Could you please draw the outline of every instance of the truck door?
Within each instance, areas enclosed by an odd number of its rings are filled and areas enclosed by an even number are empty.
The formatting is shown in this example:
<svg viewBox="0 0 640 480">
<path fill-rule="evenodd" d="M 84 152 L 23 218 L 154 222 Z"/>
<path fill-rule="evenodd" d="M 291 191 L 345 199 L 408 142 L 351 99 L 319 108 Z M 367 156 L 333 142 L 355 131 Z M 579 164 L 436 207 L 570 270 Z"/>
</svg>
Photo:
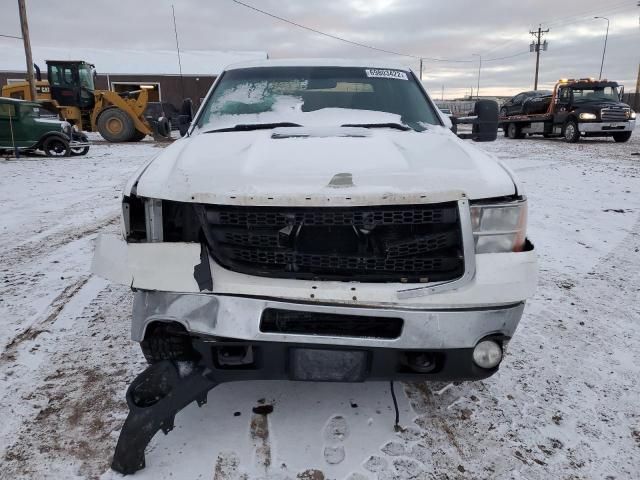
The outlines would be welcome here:
<svg viewBox="0 0 640 480">
<path fill-rule="evenodd" d="M 512 101 L 510 106 L 508 108 L 508 112 L 506 112 L 510 115 L 514 115 L 521 114 L 522 112 L 522 106 L 524 98 L 524 94 L 520 94 L 516 96 L 515 96 Z"/>
<path fill-rule="evenodd" d="M 67 62 L 54 63 L 52 62 L 47 62 L 48 66 L 48 75 L 51 92 L 51 97 L 63 106 L 76 107 L 82 108 L 85 100 L 82 96 L 81 80 L 77 63 Z"/>
<path fill-rule="evenodd" d="M 560 88 L 557 94 L 555 109 L 554 123 L 559 123 L 563 125 L 566 120 L 570 111 L 571 101 L 571 89 L 567 86 Z"/>
</svg>

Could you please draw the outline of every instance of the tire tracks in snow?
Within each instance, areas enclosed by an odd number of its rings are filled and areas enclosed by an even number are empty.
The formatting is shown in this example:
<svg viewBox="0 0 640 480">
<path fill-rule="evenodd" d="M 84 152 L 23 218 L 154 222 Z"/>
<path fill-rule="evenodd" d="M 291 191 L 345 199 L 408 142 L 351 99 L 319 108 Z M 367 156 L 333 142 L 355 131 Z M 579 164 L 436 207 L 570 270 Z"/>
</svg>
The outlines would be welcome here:
<svg viewBox="0 0 640 480">
<path fill-rule="evenodd" d="M 51 302 L 49 311 L 45 318 L 32 324 L 8 342 L 0 355 L 0 366 L 9 361 L 15 360 L 16 354 L 20 347 L 25 341 L 34 340 L 41 334 L 48 331 L 47 327 L 53 323 L 69 301 L 79 292 L 89 279 L 89 275 L 81 278 L 69 285 Z"/>
<path fill-rule="evenodd" d="M 108 468 L 116 441 L 127 411 L 124 393 L 128 384 L 142 366 L 143 360 L 137 347 L 128 341 L 128 320 L 131 304 L 131 294 L 126 288 L 106 286 L 95 297 L 87 298 L 84 308 L 72 314 L 74 326 L 43 332 L 39 356 L 44 356 L 36 367 L 26 364 L 13 366 L 11 390 L 0 395 L 0 407 L 18 420 L 5 429 L 6 446 L 0 456 L 5 478 L 41 478 L 42 472 L 47 471 L 47 478 L 84 478 L 97 479 Z"/>
<path fill-rule="evenodd" d="M 32 261 L 38 260 L 49 253 L 72 242 L 94 234 L 107 227 L 116 224 L 120 214 L 118 213 L 92 223 L 86 224 L 80 227 L 73 227 L 57 232 L 52 233 L 42 238 L 38 237 L 26 240 L 25 242 L 2 253 L 4 271 L 9 272 L 12 267 Z"/>
</svg>

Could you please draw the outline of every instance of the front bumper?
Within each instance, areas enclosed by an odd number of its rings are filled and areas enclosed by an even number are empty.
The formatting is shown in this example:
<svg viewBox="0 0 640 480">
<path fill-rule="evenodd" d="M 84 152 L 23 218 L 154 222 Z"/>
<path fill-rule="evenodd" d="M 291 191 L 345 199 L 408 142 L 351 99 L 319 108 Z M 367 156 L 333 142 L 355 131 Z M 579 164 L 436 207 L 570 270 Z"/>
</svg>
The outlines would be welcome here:
<svg viewBox="0 0 640 480">
<path fill-rule="evenodd" d="M 634 130 L 635 126 L 635 120 L 628 120 L 630 121 L 618 122 L 581 122 L 578 124 L 578 128 L 581 133 L 595 133 L 610 134 L 620 132 L 625 132 Z"/>
<path fill-rule="evenodd" d="M 139 291 L 135 295 L 131 338 L 136 341 L 144 340 L 146 329 L 154 322 L 179 322 L 190 334 L 194 348 L 199 352 L 201 360 L 219 381 L 266 379 L 280 379 L 326 381 L 354 381 L 396 379 L 466 380 L 486 378 L 498 370 L 478 368 L 472 360 L 473 349 L 479 341 L 488 338 L 496 339 L 504 347 L 515 331 L 522 315 L 524 302 L 492 308 L 408 310 L 397 308 L 363 308 L 334 305 L 289 302 L 267 299 L 205 294 L 184 294 L 161 292 Z M 402 327 L 397 338 L 374 338 L 370 336 L 343 336 L 314 334 L 312 326 L 307 334 L 264 331 L 263 313 L 270 309 L 319 314 L 347 315 L 351 317 L 401 319 Z M 427 371 L 413 368 L 410 359 L 415 353 L 428 354 L 433 366 Z M 224 365 L 221 360 L 240 351 L 240 358 L 250 358 L 243 363 Z"/>
<path fill-rule="evenodd" d="M 296 343 L 361 347 L 407 349 L 443 349 L 472 348 L 483 338 L 490 335 L 512 336 L 522 316 L 524 302 L 496 307 L 465 309 L 430 309 L 372 308 L 280 301 L 279 300 L 208 294 L 185 294 L 162 292 L 140 291 L 135 294 L 131 334 L 134 341 L 143 341 L 148 325 L 156 321 L 181 323 L 188 332 L 197 335 L 246 341 Z M 265 332 L 260 329 L 263 312 L 268 309 L 325 314 L 402 319 L 402 330 L 397 338 L 382 338 L 337 336 Z"/>
</svg>

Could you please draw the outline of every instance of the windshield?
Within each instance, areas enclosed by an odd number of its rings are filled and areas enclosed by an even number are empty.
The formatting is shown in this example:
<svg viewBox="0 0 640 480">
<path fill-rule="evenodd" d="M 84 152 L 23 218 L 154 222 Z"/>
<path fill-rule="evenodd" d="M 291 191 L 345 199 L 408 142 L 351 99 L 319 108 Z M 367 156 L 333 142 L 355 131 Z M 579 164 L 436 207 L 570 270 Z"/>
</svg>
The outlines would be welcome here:
<svg viewBox="0 0 640 480">
<path fill-rule="evenodd" d="M 95 90 L 94 83 L 93 75 L 93 71 L 90 66 L 85 64 L 79 67 L 79 76 L 80 86 L 86 89 L 91 91 Z"/>
<path fill-rule="evenodd" d="M 588 88 L 572 88 L 574 98 L 574 102 L 597 101 L 619 101 L 618 91 L 616 87 L 612 86 L 596 86 Z"/>
<path fill-rule="evenodd" d="M 439 117 L 410 72 L 402 70 L 344 67 L 262 67 L 226 71 L 208 101 L 198 122 L 198 126 L 216 129 L 242 124 L 287 123 L 302 125 L 328 125 L 398 123 L 420 131 L 425 129 L 427 125 L 441 125 Z"/>
<path fill-rule="evenodd" d="M 24 105 L 20 107 L 23 114 L 25 117 L 38 118 L 40 117 L 40 108 L 35 106 L 28 106 Z"/>
</svg>

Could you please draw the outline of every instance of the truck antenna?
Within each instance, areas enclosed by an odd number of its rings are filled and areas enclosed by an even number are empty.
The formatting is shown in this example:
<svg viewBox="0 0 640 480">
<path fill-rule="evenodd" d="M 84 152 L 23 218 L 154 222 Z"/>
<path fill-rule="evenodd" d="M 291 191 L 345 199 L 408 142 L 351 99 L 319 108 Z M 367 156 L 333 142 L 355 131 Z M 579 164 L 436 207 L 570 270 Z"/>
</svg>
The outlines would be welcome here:
<svg viewBox="0 0 640 480">
<path fill-rule="evenodd" d="M 184 84 L 181 64 L 181 60 L 179 44 L 177 28 L 176 24 L 175 11 L 174 5 L 172 5 L 173 21 L 175 35 L 178 60 L 179 68 L 180 79 L 182 95 L 183 100 L 185 97 Z"/>
</svg>

